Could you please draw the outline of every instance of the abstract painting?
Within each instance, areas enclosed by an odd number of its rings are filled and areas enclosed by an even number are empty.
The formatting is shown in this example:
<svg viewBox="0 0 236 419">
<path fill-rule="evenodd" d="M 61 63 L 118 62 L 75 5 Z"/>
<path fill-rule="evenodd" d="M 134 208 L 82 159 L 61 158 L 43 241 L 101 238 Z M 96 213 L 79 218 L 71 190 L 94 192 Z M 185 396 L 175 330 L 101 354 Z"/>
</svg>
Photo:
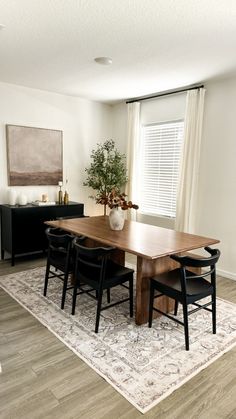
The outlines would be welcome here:
<svg viewBox="0 0 236 419">
<path fill-rule="evenodd" d="M 57 185 L 59 181 L 63 179 L 63 133 L 59 130 L 12 125 L 6 125 L 7 153 L 8 177 L 8 182 L 9 186 L 38 185 Z"/>
</svg>

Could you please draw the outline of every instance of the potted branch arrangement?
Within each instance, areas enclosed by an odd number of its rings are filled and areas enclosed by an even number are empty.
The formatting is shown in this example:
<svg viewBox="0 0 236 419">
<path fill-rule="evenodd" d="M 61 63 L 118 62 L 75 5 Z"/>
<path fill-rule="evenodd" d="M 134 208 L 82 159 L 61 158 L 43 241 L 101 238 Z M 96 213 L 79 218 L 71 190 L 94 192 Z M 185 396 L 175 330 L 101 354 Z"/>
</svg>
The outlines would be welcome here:
<svg viewBox="0 0 236 419">
<path fill-rule="evenodd" d="M 123 211 L 132 208 L 137 210 L 139 208 L 138 205 L 132 203 L 132 201 L 127 201 L 125 193 L 119 193 L 114 189 L 108 194 L 107 199 L 107 204 L 110 209 L 109 218 L 110 226 L 112 230 L 122 230 L 124 225 L 124 215 Z"/>
<path fill-rule="evenodd" d="M 89 197 L 95 199 L 96 203 L 104 205 L 104 215 L 106 215 L 107 206 L 111 209 L 117 210 L 118 209 L 126 210 L 129 208 L 133 208 L 138 209 L 138 206 L 134 204 L 130 201 L 126 200 L 126 196 L 122 191 L 128 179 L 126 174 L 125 155 L 120 153 L 116 148 L 114 140 L 107 140 L 102 144 L 98 144 L 96 150 L 92 150 L 91 155 L 91 163 L 89 167 L 85 169 L 87 175 L 87 179 L 83 184 L 95 190 L 96 194 Z"/>
</svg>

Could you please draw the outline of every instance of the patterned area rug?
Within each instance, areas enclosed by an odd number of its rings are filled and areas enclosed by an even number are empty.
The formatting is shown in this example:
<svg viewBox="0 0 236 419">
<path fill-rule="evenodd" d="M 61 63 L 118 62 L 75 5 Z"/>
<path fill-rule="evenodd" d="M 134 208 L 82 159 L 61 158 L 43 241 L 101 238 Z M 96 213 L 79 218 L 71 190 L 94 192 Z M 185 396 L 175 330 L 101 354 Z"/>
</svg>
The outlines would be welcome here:
<svg viewBox="0 0 236 419">
<path fill-rule="evenodd" d="M 136 326 L 133 319 L 129 319 L 129 308 L 127 303 L 102 312 L 99 333 L 94 334 L 95 316 L 95 301 L 86 295 L 78 296 L 75 316 L 70 316 L 71 306 L 71 296 L 67 293 L 65 311 L 60 310 L 61 288 L 62 284 L 52 278 L 49 283 L 47 299 L 42 294 L 45 268 L 38 268 L 32 270 L 1 277 L 0 282 L 1 287 L 38 319 L 43 324 L 118 391 L 143 414 L 236 344 L 236 305 L 220 299 L 217 300 L 217 335 L 212 335 L 211 330 L 211 314 L 202 310 L 190 316 L 190 352 L 185 351 L 183 327 L 166 318 L 160 318 L 153 321 L 153 326 L 150 330 L 147 326 Z M 111 296 L 113 300 L 119 295 L 127 290 L 111 290 Z"/>
</svg>

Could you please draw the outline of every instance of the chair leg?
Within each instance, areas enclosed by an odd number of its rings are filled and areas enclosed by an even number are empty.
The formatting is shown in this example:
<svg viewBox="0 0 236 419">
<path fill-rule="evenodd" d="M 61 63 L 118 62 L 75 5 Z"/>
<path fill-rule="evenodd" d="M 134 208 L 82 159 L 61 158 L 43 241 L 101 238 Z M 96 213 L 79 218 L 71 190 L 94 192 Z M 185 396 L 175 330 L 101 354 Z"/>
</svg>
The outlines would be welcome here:
<svg viewBox="0 0 236 419">
<path fill-rule="evenodd" d="M 100 316 L 102 301 L 103 294 L 103 290 L 100 290 L 98 294 L 97 310 L 96 317 L 95 329 L 95 333 L 98 333 L 99 326 Z"/>
<path fill-rule="evenodd" d="M 62 296 L 61 305 L 61 309 L 64 309 L 64 307 L 66 295 L 68 280 L 68 274 L 69 273 L 65 274 L 64 278 L 63 289 Z"/>
<path fill-rule="evenodd" d="M 50 263 L 48 261 L 47 263 L 45 277 L 44 290 L 43 295 L 46 296 L 47 292 L 48 280 L 50 267 Z"/>
<path fill-rule="evenodd" d="M 76 300 L 77 296 L 77 284 L 75 283 L 73 291 L 72 306 L 72 313 L 70 314 L 74 315 L 75 313 Z"/>
<path fill-rule="evenodd" d="M 110 303 L 110 288 L 108 288 L 107 291 L 107 303 Z"/>
<path fill-rule="evenodd" d="M 212 322 L 213 334 L 216 334 L 216 297 L 215 293 L 212 297 Z"/>
<path fill-rule="evenodd" d="M 175 316 L 177 316 L 178 310 L 178 302 L 179 301 L 175 300 L 174 313 Z"/>
<path fill-rule="evenodd" d="M 152 280 L 150 282 L 150 290 L 149 307 L 149 328 L 153 327 L 152 326 L 153 310 L 154 293 L 154 286 Z"/>
<path fill-rule="evenodd" d="M 133 315 L 133 278 L 129 280 L 129 294 L 130 310 L 130 316 L 132 319 Z"/>
<path fill-rule="evenodd" d="M 183 308 L 184 324 L 185 340 L 185 345 L 187 352 L 189 349 L 189 337 L 188 320 L 188 307 L 186 303 L 183 303 Z"/>
</svg>

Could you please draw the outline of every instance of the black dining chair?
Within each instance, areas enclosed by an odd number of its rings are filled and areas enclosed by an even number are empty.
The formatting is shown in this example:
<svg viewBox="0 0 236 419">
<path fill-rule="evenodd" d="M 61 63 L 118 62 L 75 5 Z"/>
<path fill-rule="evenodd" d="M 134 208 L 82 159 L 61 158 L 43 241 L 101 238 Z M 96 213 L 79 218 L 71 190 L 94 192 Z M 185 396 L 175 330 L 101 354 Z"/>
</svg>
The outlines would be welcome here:
<svg viewBox="0 0 236 419">
<path fill-rule="evenodd" d="M 69 234 L 62 230 L 58 228 L 47 228 L 45 232 L 48 239 L 48 249 L 45 279 L 43 295 L 46 296 L 47 293 L 48 281 L 51 278 L 58 278 L 63 281 L 62 297 L 61 302 L 61 309 L 64 309 L 65 300 L 66 296 L 66 291 L 73 288 L 73 285 L 68 286 L 68 280 L 69 274 L 72 274 L 74 270 L 74 261 L 72 253 L 72 242 L 75 236 Z"/>
<path fill-rule="evenodd" d="M 92 248 L 86 247 L 80 244 L 79 240 L 76 237 L 73 242 L 75 250 L 75 281 L 73 294 L 72 315 L 74 315 L 75 311 L 77 295 L 84 293 L 97 300 L 97 308 L 95 326 L 95 333 L 98 333 L 101 310 L 102 311 L 122 303 L 129 301 L 130 317 L 133 317 L 133 270 L 125 267 L 114 262 L 110 258 L 114 250 L 114 247 L 98 247 Z M 110 289 L 119 285 L 129 289 L 129 296 L 113 303 L 102 306 L 103 291 L 107 289 L 108 295 L 108 302 L 110 302 Z M 86 289 L 83 285 L 90 286 Z M 95 295 L 91 292 L 95 290 Z"/>
<path fill-rule="evenodd" d="M 212 256 L 206 257 L 201 257 L 170 255 L 171 258 L 180 263 L 180 267 L 169 272 L 154 276 L 150 278 L 150 292 L 149 315 L 149 327 L 152 327 L 153 310 L 167 317 L 184 326 L 185 336 L 185 344 L 186 350 L 189 350 L 189 338 L 188 315 L 203 309 L 212 312 L 212 322 L 213 334 L 216 334 L 216 270 L 215 266 L 220 256 L 220 250 L 206 247 L 204 249 Z M 183 307 L 183 321 L 182 321 L 171 315 L 160 310 L 154 306 L 154 299 L 165 295 L 175 300 L 175 304 L 174 315 L 177 316 L 178 307 L 178 303 L 181 303 Z M 202 304 L 196 302 L 208 296 L 211 297 L 210 301 Z M 192 272 L 191 268 L 198 268 L 199 273 Z M 197 307 L 193 309 L 187 310 L 190 304 Z M 155 296 L 155 290 L 159 293 Z"/>
</svg>

